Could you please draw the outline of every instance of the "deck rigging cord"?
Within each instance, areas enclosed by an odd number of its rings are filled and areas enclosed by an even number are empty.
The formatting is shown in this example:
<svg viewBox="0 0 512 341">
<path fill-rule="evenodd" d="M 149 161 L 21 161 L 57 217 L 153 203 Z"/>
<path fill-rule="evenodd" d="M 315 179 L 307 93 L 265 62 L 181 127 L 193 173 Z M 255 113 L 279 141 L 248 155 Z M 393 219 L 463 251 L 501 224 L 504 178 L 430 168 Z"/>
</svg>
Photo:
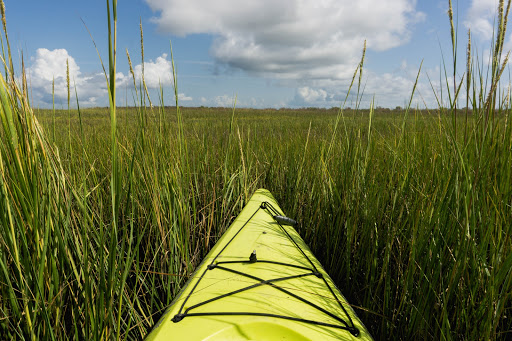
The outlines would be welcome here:
<svg viewBox="0 0 512 341">
<path fill-rule="evenodd" d="M 346 330 L 355 336 L 359 336 L 359 331 L 352 320 L 349 314 L 330 285 L 311 260 L 283 226 L 282 224 L 291 225 L 296 225 L 296 221 L 287 217 L 281 216 L 280 214 L 271 203 L 265 201 L 261 203 L 255 211 L 240 228 L 234 235 L 215 256 L 207 268 L 201 275 L 183 302 L 178 312 L 171 320 L 176 323 L 186 317 L 199 316 L 265 316 L 313 324 Z M 251 220 L 260 210 L 264 210 L 271 215 L 274 220 L 286 235 L 309 263 L 311 267 L 297 265 L 280 262 L 272 260 L 263 260 L 257 259 L 256 250 L 251 253 L 249 259 L 241 261 L 215 261 Z M 268 285 L 318 310 L 339 322 L 340 324 L 335 324 L 317 321 L 290 316 L 266 313 L 248 312 L 191 312 L 192 310 L 223 298 L 237 294 L 264 285 Z M 185 305 L 207 272 L 215 269 L 230 272 L 257 281 L 256 283 L 218 296 L 195 304 L 189 307 L 184 310 Z M 303 298 L 276 284 L 276 283 L 309 276 L 315 276 L 322 280 L 331 293 L 346 316 L 348 321 Z M 255 263 L 267 263 L 304 270 L 307 272 L 297 275 L 275 278 L 267 280 L 236 270 L 223 266 L 229 264 L 252 264 Z"/>
</svg>

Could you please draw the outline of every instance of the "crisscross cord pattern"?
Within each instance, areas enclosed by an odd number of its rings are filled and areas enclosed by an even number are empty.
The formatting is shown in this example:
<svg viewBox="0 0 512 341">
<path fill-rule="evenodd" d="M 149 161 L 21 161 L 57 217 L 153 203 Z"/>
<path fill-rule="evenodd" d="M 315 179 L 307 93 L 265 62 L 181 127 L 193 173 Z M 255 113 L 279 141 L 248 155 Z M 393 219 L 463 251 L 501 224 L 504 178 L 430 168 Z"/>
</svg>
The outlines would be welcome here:
<svg viewBox="0 0 512 341">
<path fill-rule="evenodd" d="M 359 336 L 359 331 L 355 325 L 347 311 L 329 283 L 319 271 L 315 265 L 279 221 L 274 218 L 280 214 L 271 203 L 264 201 L 255 211 L 226 244 L 215 256 L 207 268 L 201 275 L 183 302 L 178 312 L 171 320 L 176 323 L 186 317 L 201 316 L 262 316 L 271 317 L 307 323 L 346 330 L 355 336 Z M 276 223 L 309 263 L 311 267 L 289 264 L 271 260 L 266 260 L 252 259 L 244 261 L 225 261 L 215 262 L 222 253 L 251 220 L 260 210 L 264 210 L 271 215 Z M 264 285 L 268 285 L 318 310 L 339 322 L 339 324 L 329 323 L 290 316 L 276 314 L 253 312 L 193 312 L 194 309 L 224 298 L 259 287 Z M 195 304 L 184 309 L 186 304 L 207 272 L 215 269 L 230 272 L 256 281 L 256 283 L 215 297 Z M 306 277 L 307 276 L 315 276 L 321 279 L 346 316 L 346 320 L 303 298 L 276 284 L 276 283 L 298 278 Z M 282 277 L 267 280 L 224 266 L 228 264 L 248 264 L 250 263 L 266 263 L 305 270 L 306 272 L 298 275 Z"/>
</svg>

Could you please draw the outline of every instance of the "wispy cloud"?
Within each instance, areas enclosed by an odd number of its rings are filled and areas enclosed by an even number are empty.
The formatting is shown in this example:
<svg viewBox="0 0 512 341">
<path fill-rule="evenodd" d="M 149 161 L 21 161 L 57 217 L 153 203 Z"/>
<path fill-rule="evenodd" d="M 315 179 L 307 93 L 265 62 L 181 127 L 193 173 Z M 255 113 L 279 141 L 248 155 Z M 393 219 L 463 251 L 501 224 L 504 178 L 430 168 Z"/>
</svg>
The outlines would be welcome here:
<svg viewBox="0 0 512 341">
<path fill-rule="evenodd" d="M 358 84 L 354 84 L 348 97 L 347 93 L 350 86 L 350 82 L 346 80 L 326 81 L 320 81 L 312 82 L 312 85 L 300 87 L 296 88 L 295 95 L 287 104 L 287 106 L 296 107 L 338 107 L 343 104 L 346 98 L 345 107 L 355 107 L 358 103 L 363 108 L 368 108 L 371 102 L 374 101 L 375 106 L 389 107 L 404 106 L 408 104 L 416 79 L 418 71 L 417 66 L 410 66 L 403 62 L 400 68 L 395 73 L 383 73 L 381 74 L 366 70 L 360 88 L 359 99 L 357 95 Z M 436 83 L 430 84 L 426 74 L 439 74 L 439 69 L 433 70 L 423 70 L 419 78 L 413 100 L 411 106 L 425 107 L 425 105 L 431 108 L 436 106 L 436 102 L 432 87 L 438 89 L 440 85 Z"/>
<path fill-rule="evenodd" d="M 475 33 L 484 40 L 488 40 L 492 38 L 493 33 L 493 29 L 496 12 L 498 5 L 498 0 L 472 0 L 469 8 L 467 13 L 467 17 L 464 21 L 465 28 L 470 28 L 473 33 Z"/>
</svg>

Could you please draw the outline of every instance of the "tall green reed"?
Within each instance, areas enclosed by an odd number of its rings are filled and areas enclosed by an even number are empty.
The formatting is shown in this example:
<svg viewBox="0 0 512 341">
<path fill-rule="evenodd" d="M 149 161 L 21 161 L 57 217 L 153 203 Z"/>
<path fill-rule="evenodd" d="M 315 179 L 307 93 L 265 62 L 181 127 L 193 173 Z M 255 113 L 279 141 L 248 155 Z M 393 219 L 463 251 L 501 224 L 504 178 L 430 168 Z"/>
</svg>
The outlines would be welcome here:
<svg viewBox="0 0 512 341">
<path fill-rule="evenodd" d="M 495 59 L 500 61 L 487 81 L 486 65 L 468 52 L 467 74 L 452 86 L 446 64 L 444 91 L 448 91 L 449 109 L 443 109 L 442 95 L 435 92 L 440 108 L 434 111 L 412 108 L 417 78 L 406 110 L 388 117 L 374 108 L 360 110 L 364 89 L 363 69 L 365 50 L 352 79 L 346 99 L 357 80 L 356 111 L 345 109 L 346 98 L 338 111 L 312 111 L 225 109 L 195 109 L 178 106 L 178 79 L 172 51 L 174 108 L 166 108 L 161 87 L 158 108 L 153 110 L 143 76 L 137 81 L 132 66 L 134 109 L 116 108 L 116 65 L 117 1 L 108 2 L 109 64 L 105 71 L 110 105 L 108 109 L 80 109 L 67 111 L 70 122 L 78 122 L 78 132 L 52 114 L 49 126 L 43 111 L 38 118 L 58 134 L 44 133 L 29 104 L 26 86 L 15 84 L 10 59 L 4 52 L 5 77 L 1 78 L 0 215 L 0 297 L 0 339 L 140 339 L 146 335 L 204 255 L 231 222 L 255 188 L 265 187 L 272 191 L 287 214 L 300 220 L 299 230 L 376 338 L 465 339 L 504 339 L 509 335 L 512 285 L 511 212 L 512 175 L 510 105 L 499 93 L 503 64 L 499 49 Z M 468 105 L 466 120 L 456 120 L 456 101 L 465 85 Z M 504 37 L 509 6 L 503 5 L 502 27 L 496 37 Z M 121 110 L 126 110 L 125 120 L 138 124 L 122 124 Z M 4 40 L 8 42 L 4 17 Z M 451 39 L 456 42 L 455 24 Z"/>
</svg>

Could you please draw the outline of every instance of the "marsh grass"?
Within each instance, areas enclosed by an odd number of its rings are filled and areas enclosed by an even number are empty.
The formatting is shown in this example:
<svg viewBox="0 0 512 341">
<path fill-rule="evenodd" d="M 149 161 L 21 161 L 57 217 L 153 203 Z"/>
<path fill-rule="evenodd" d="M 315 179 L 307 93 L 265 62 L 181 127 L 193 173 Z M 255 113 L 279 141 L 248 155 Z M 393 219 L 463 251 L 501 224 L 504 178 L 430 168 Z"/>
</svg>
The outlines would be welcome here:
<svg viewBox="0 0 512 341">
<path fill-rule="evenodd" d="M 261 110 L 229 108 L 180 108 L 176 70 L 173 63 L 175 104 L 168 108 L 164 102 L 162 88 L 155 108 L 143 80 L 138 85 L 134 73 L 133 108 L 119 108 L 115 101 L 117 1 L 107 1 L 109 49 L 108 67 L 103 65 L 109 92 L 110 108 L 79 109 L 69 109 L 73 83 L 69 80 L 68 110 L 34 110 L 30 105 L 24 76 L 21 85 L 15 82 L 6 27 L 5 9 L 2 5 L 4 76 L 0 77 L 0 290 L 0 339 L 140 339 L 148 333 L 194 269 L 258 187 L 270 189 L 286 213 L 300 221 L 299 231 L 377 339 L 508 339 L 511 333 L 512 253 L 512 135 L 509 93 L 501 93 L 499 81 L 507 61 L 501 57 L 510 2 L 500 2 L 496 39 L 489 71 L 472 56 L 468 40 L 466 74 L 452 85 L 445 70 L 446 86 L 451 105 L 446 109 L 439 99 L 439 110 L 419 110 L 411 107 L 415 84 L 407 109 L 388 113 L 358 108 L 365 89 L 362 82 L 365 48 L 349 89 L 357 89 L 356 110 L 337 109 Z M 454 106 L 461 91 L 467 94 L 468 109 L 460 110 Z M 456 42 L 457 31 L 451 14 L 452 42 Z"/>
</svg>

